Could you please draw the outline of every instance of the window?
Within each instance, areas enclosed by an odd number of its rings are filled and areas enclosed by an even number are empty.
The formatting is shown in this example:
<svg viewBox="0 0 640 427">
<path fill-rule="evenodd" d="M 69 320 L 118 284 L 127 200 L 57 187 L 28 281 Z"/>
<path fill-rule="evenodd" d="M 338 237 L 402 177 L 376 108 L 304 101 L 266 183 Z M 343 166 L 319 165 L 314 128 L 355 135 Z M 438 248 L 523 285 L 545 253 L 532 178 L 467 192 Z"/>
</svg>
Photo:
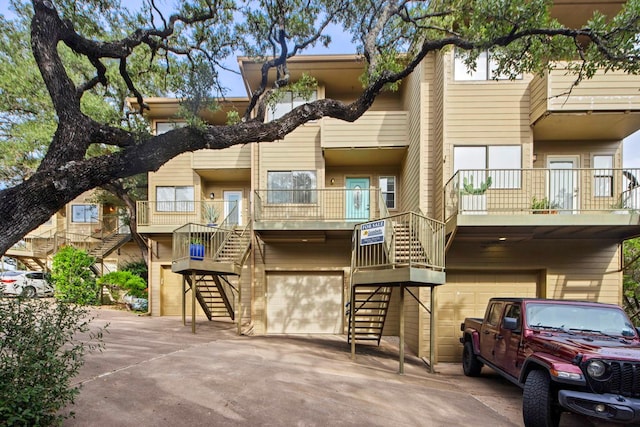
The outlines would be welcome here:
<svg viewBox="0 0 640 427">
<path fill-rule="evenodd" d="M 461 184 L 465 179 L 469 182 L 473 181 L 474 187 L 478 188 L 481 184 L 487 180 L 487 176 L 491 177 L 492 183 L 491 188 L 506 189 L 516 189 L 521 187 L 521 146 L 495 145 L 497 146 L 458 146 L 454 147 L 454 172 L 462 170 L 460 174 Z"/>
<path fill-rule="evenodd" d="M 165 133 L 174 129 L 179 128 L 186 126 L 186 123 L 182 122 L 156 122 L 156 135 L 159 135 Z"/>
<path fill-rule="evenodd" d="M 98 223 L 98 209 L 97 205 L 87 204 L 83 204 L 81 205 L 72 205 L 72 222 L 77 223 Z"/>
<path fill-rule="evenodd" d="M 308 99 L 306 99 L 298 96 L 294 96 L 292 92 L 285 92 L 283 96 L 275 105 L 271 107 L 270 112 L 270 120 L 278 119 L 295 108 L 306 103 L 313 101 L 317 99 L 317 93 L 313 91 Z"/>
<path fill-rule="evenodd" d="M 611 197 L 613 194 L 613 156 L 609 155 L 593 155 L 594 183 L 594 196 L 599 197 Z"/>
<path fill-rule="evenodd" d="M 158 186 L 156 189 L 156 210 L 162 212 L 189 212 L 194 211 L 194 190 L 193 186 Z"/>
<path fill-rule="evenodd" d="M 502 311 L 502 303 L 495 303 L 491 305 L 489 314 L 487 317 L 487 323 L 494 326 L 499 324 Z"/>
<path fill-rule="evenodd" d="M 392 209 L 396 209 L 396 195 L 395 176 L 383 176 L 379 178 L 379 186 L 381 190 L 383 200 L 385 201 L 387 208 Z"/>
<path fill-rule="evenodd" d="M 296 203 L 305 204 L 316 203 L 317 198 L 316 189 L 316 171 L 271 171 L 267 173 L 268 196 L 268 203 L 280 204 L 287 203 Z"/>
<path fill-rule="evenodd" d="M 491 59 L 491 53 L 486 51 L 480 53 L 475 63 L 475 70 L 470 70 L 464 62 L 465 56 L 464 51 L 456 50 L 454 61 L 454 79 L 458 81 L 470 81 L 503 80 L 509 79 L 509 75 L 496 75 L 495 71 L 497 68 L 497 62 Z M 522 75 L 518 74 L 515 79 L 522 79 Z"/>
</svg>

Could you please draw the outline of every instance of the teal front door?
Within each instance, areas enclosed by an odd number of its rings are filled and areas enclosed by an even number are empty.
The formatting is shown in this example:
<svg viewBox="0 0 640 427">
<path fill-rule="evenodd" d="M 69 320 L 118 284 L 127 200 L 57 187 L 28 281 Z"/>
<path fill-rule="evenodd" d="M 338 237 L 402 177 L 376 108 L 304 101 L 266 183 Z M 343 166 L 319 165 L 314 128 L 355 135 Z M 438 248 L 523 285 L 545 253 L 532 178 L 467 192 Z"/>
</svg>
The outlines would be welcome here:
<svg viewBox="0 0 640 427">
<path fill-rule="evenodd" d="M 346 178 L 346 198 L 345 202 L 346 206 L 346 220 L 369 220 L 369 178 Z"/>
</svg>

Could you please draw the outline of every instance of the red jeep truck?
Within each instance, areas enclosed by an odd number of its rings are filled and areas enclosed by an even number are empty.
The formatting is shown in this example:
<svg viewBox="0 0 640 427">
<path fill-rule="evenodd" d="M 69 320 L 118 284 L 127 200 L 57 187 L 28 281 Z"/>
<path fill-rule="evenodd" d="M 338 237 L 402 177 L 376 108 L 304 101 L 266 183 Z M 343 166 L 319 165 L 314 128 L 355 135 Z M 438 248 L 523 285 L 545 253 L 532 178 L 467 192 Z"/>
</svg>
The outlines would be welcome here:
<svg viewBox="0 0 640 427">
<path fill-rule="evenodd" d="M 523 388 L 523 417 L 525 426 L 558 426 L 563 410 L 614 422 L 632 424 L 640 424 L 640 338 L 637 330 L 621 308 L 615 305 L 587 302 L 525 298 L 494 298 L 489 301 L 484 318 L 468 318 L 461 324 L 463 351 L 463 369 L 466 376 L 478 376 L 484 364 Z"/>
</svg>

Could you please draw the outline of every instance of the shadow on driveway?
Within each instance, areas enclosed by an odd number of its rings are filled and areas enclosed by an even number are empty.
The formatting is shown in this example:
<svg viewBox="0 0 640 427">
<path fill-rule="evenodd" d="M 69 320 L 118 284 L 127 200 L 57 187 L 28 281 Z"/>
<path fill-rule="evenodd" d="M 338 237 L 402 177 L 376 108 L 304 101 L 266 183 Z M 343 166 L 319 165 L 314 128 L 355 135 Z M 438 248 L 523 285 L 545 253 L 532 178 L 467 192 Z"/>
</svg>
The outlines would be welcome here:
<svg viewBox="0 0 640 427">
<path fill-rule="evenodd" d="M 249 337 L 236 335 L 236 325 L 222 321 L 199 321 L 196 335 L 176 317 L 141 317 L 131 313 L 109 309 L 95 309 L 94 326 L 109 323 L 105 352 L 87 354 L 85 365 L 74 381 L 83 387 L 74 405 L 68 407 L 77 414 L 65 422 L 66 426 L 336 426 L 521 426 L 521 390 L 499 378 L 465 378 L 457 365 L 436 365 L 437 374 L 430 374 L 421 359 L 408 355 L 405 362 L 405 375 L 398 375 L 397 347 L 385 341 L 378 347 L 359 346 L 356 360 L 350 360 L 350 349 L 344 336 L 289 336 Z"/>
</svg>

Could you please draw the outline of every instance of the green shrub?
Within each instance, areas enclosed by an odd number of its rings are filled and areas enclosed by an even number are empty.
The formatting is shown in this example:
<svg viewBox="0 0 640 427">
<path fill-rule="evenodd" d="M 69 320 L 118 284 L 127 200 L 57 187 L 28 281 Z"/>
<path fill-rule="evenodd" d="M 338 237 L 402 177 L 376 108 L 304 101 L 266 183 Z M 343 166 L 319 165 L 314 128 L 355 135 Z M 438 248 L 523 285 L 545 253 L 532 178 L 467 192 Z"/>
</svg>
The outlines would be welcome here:
<svg viewBox="0 0 640 427">
<path fill-rule="evenodd" d="M 129 271 L 141 278 L 147 282 L 148 274 L 148 268 L 147 264 L 143 261 L 133 261 L 120 266 L 118 267 L 119 271 Z"/>
<path fill-rule="evenodd" d="M 70 385 L 71 378 L 75 376 L 84 362 L 83 357 L 86 352 L 103 348 L 102 335 L 105 328 L 89 328 L 91 318 L 86 308 L 72 304 L 33 299 L 12 298 L 0 300 L 0 424 L 10 426 L 30 426 L 60 424 L 64 419 L 74 415 L 64 409 L 66 405 L 71 403 L 79 391 L 79 387 Z"/>
<path fill-rule="evenodd" d="M 98 285 L 113 285 L 127 291 L 128 295 L 138 298 L 147 298 L 147 286 L 146 281 L 133 273 L 129 271 L 117 271 L 106 274 L 98 279 Z"/>
<path fill-rule="evenodd" d="M 99 303 L 99 287 L 96 282 L 94 273 L 89 268 L 95 263 L 95 259 L 83 251 L 72 247 L 64 247 L 53 256 L 52 279 L 54 283 L 56 298 L 68 302 L 84 305 L 90 304 L 95 305 Z"/>
</svg>

